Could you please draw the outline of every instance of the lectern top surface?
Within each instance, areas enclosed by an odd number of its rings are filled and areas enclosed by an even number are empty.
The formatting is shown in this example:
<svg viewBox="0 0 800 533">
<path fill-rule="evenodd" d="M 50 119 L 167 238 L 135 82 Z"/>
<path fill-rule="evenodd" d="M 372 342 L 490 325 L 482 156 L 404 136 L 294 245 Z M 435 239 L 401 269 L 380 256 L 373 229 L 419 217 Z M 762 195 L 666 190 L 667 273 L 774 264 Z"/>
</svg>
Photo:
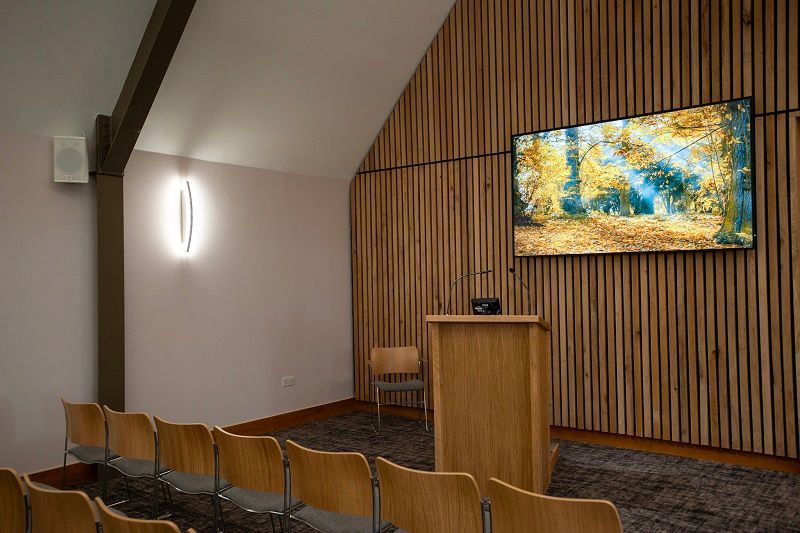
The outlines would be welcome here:
<svg viewBox="0 0 800 533">
<path fill-rule="evenodd" d="M 426 315 L 427 322 L 473 323 L 537 323 L 546 329 L 550 330 L 549 323 L 537 315 Z"/>
</svg>

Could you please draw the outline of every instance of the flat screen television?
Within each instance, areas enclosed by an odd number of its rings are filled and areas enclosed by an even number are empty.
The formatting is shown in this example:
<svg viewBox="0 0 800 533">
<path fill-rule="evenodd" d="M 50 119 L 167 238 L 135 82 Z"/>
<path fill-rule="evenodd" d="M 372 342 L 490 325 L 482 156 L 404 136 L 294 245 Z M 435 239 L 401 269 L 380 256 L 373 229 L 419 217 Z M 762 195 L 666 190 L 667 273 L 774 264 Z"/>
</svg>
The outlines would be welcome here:
<svg viewBox="0 0 800 533">
<path fill-rule="evenodd" d="M 512 182 L 513 235 L 515 256 L 539 256 L 748 248 L 754 244 L 752 166 L 752 103 L 750 97 L 706 105 L 566 128 L 515 135 L 512 140 L 513 173 Z"/>
</svg>

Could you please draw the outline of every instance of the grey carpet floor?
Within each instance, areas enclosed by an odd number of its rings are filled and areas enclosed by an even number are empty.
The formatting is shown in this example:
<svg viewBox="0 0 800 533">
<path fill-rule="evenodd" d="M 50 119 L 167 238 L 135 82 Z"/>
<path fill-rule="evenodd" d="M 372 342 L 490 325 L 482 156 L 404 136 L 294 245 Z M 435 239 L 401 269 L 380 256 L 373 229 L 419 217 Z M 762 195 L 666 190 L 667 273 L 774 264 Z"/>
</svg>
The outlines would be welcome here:
<svg viewBox="0 0 800 533">
<path fill-rule="evenodd" d="M 800 476 L 684 458 L 562 441 L 559 460 L 554 472 L 548 494 L 555 496 L 609 499 L 619 508 L 624 530 L 629 532 L 691 531 L 703 532 L 718 531 L 800 531 Z M 373 467 L 375 457 L 381 456 L 411 468 L 432 470 L 434 465 L 433 433 L 425 431 L 416 421 L 391 417 L 384 418 L 383 434 L 377 437 L 371 429 L 372 416 L 366 413 L 352 413 L 278 432 L 273 435 L 282 443 L 289 439 L 312 448 L 330 451 L 358 451 L 365 454 Z M 210 499 L 178 494 L 173 491 L 172 520 L 183 528 L 193 527 L 200 532 L 212 531 Z M 236 532 L 271 531 L 268 518 L 243 512 L 230 504 L 222 503 L 227 531 Z M 150 486 L 131 481 L 133 500 L 118 507 L 132 517 L 146 517 L 149 511 Z M 110 500 L 121 499 L 125 494 L 123 481 L 115 479 L 110 486 Z M 99 494 L 99 484 L 81 487 L 93 497 Z M 294 533 L 312 531 L 298 523 L 291 528 Z"/>
</svg>

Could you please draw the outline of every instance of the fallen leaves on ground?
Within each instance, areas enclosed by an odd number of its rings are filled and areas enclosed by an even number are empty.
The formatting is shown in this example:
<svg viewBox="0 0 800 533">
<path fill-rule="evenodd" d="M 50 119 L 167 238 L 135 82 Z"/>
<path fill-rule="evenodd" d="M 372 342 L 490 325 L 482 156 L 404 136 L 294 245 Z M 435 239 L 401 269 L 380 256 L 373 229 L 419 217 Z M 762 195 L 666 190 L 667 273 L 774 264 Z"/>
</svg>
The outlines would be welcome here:
<svg viewBox="0 0 800 533">
<path fill-rule="evenodd" d="M 696 214 L 667 216 L 655 215 L 643 215 L 625 217 L 594 213 L 586 217 L 545 219 L 532 226 L 518 226 L 514 227 L 515 255 L 551 255 L 613 253 L 736 248 L 736 245 L 720 245 L 713 240 L 723 221 L 721 216 Z"/>
</svg>

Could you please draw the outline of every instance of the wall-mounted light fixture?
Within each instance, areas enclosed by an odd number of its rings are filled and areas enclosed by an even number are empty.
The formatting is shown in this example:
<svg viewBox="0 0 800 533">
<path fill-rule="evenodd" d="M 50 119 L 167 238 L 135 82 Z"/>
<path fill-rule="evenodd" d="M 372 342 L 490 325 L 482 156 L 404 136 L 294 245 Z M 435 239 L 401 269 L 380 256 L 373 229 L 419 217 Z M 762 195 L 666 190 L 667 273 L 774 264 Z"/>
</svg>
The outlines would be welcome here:
<svg viewBox="0 0 800 533">
<path fill-rule="evenodd" d="M 185 181 L 180 192 L 180 230 L 181 241 L 184 250 L 187 254 L 191 247 L 193 227 L 193 217 L 194 219 L 191 187 L 189 181 Z"/>
</svg>

